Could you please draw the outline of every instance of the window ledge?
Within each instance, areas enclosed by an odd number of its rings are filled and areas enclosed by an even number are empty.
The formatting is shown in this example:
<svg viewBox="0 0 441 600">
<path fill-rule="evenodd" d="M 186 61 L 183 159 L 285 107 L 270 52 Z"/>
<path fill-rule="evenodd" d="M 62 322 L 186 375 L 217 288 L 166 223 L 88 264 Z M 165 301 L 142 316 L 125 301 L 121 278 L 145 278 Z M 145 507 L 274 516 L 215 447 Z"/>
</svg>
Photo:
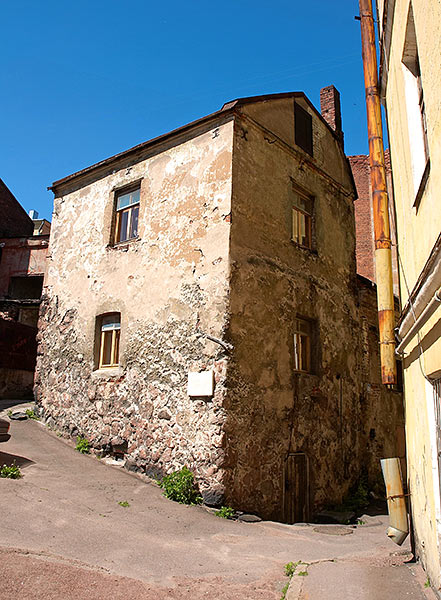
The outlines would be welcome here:
<svg viewBox="0 0 441 600">
<path fill-rule="evenodd" d="M 415 199 L 413 204 L 413 208 L 415 208 L 417 212 L 421 201 L 422 197 L 424 193 L 429 176 L 430 170 L 430 159 L 428 159 L 423 173 L 421 179 Z"/>
<path fill-rule="evenodd" d="M 293 246 L 300 249 L 313 255 L 318 256 L 318 253 L 316 249 L 305 246 L 291 239 L 290 241 Z"/>
<path fill-rule="evenodd" d="M 124 369 L 120 366 L 116 367 L 113 367 L 97 369 L 92 372 L 92 379 L 111 379 L 119 377 L 124 374 Z"/>
<path fill-rule="evenodd" d="M 130 245 L 134 244 L 140 241 L 141 239 L 140 237 L 136 237 L 126 241 L 113 244 L 108 244 L 106 248 L 108 250 L 112 250 L 127 251 Z"/>
</svg>

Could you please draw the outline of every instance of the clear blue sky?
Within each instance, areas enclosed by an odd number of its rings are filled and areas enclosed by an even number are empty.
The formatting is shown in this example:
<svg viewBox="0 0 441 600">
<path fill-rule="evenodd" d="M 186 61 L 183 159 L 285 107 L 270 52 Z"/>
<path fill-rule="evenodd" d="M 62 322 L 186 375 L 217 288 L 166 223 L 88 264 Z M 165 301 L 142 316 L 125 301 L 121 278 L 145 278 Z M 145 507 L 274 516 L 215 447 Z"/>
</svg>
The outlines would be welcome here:
<svg viewBox="0 0 441 600">
<path fill-rule="evenodd" d="M 353 19 L 358 12 L 358 0 L 311 0 L 307 2 L 292 0 L 225 0 L 221 3 L 202 0 L 152 2 L 148 0 L 78 0 L 74 2 L 22 0 L 18 3 L 2 1 L 0 9 L 2 36 L 0 63 L 2 90 L 0 102 L 1 137 L 0 154 L 0 175 L 26 210 L 35 208 L 43 218 L 51 219 L 53 195 L 45 189 L 54 181 L 98 161 L 218 109 L 225 102 L 237 97 L 289 91 L 304 91 L 319 109 L 319 88 L 333 83 L 341 93 L 346 152 L 352 154 L 367 153 L 367 138 L 359 22 Z"/>
</svg>

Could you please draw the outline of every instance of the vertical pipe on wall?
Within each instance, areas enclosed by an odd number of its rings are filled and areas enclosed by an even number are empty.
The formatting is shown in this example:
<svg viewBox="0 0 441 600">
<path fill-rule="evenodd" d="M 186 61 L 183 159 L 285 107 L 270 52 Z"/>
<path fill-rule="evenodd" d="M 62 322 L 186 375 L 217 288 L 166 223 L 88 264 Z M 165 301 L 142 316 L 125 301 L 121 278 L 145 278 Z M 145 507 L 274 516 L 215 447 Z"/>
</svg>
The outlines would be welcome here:
<svg viewBox="0 0 441 600">
<path fill-rule="evenodd" d="M 381 459 L 381 466 L 386 487 L 388 508 L 390 523 L 387 534 L 396 544 L 402 545 L 407 536 L 409 531 L 406 505 L 403 491 L 401 471 L 400 458 Z"/>
<path fill-rule="evenodd" d="M 371 0 L 359 0 L 363 60 L 366 100 L 371 181 L 374 223 L 376 279 L 377 292 L 380 347 L 381 372 L 383 384 L 395 384 L 397 379 L 396 372 L 394 327 L 395 323 L 392 271 L 391 242 L 384 156 L 381 110 L 378 81 L 374 23 Z"/>
</svg>

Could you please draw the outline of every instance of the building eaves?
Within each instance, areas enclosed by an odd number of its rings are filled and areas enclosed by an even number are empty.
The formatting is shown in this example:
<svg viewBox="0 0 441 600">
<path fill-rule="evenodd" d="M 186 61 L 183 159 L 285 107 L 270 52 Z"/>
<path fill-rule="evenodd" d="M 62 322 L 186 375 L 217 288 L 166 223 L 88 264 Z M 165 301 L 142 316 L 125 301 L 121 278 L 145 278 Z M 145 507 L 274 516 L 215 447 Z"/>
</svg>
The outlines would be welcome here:
<svg viewBox="0 0 441 600">
<path fill-rule="evenodd" d="M 137 145 L 127 150 L 123 151 L 85 168 L 54 182 L 48 189 L 54 191 L 58 187 L 75 179 L 81 177 L 94 171 L 118 161 L 120 159 L 128 157 L 133 154 L 161 143 L 175 136 L 179 135 L 208 122 L 216 120 L 219 116 L 227 114 L 233 110 L 223 108 L 217 111 L 182 126 L 178 128 Z"/>
<path fill-rule="evenodd" d="M 194 121 L 137 145 L 127 150 L 123 151 L 56 181 L 47 189 L 54 191 L 61 186 L 103 168 L 108 167 L 122 159 L 127 158 L 141 151 L 149 149 L 177 136 L 181 135 L 197 127 L 233 113 L 242 106 L 247 104 L 289 98 L 299 98 L 303 99 L 316 116 L 328 129 L 335 138 L 340 141 L 338 136 L 303 92 L 286 92 L 256 96 L 238 98 L 224 104 L 221 109 Z M 349 167 L 350 176 L 352 177 L 352 173 Z M 355 184 L 353 186 L 355 190 Z"/>
</svg>

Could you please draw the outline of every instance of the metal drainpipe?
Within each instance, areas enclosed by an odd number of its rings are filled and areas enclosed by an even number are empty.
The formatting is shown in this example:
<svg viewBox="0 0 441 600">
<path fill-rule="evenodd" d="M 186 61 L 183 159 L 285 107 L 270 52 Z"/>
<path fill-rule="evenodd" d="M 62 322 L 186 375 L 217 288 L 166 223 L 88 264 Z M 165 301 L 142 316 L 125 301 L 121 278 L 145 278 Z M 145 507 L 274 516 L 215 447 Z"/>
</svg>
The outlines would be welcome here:
<svg viewBox="0 0 441 600">
<path fill-rule="evenodd" d="M 380 460 L 387 493 L 387 501 L 390 520 L 390 525 L 387 531 L 387 535 L 398 545 L 402 545 L 409 532 L 405 495 L 403 491 L 400 461 L 399 457 Z"/>
<path fill-rule="evenodd" d="M 396 354 L 401 354 L 409 342 L 423 326 L 428 320 L 439 306 L 441 302 L 441 287 L 435 293 L 420 315 L 415 321 L 412 327 L 408 330 L 407 334 L 403 336 L 396 350 Z"/>
<path fill-rule="evenodd" d="M 381 374 L 383 384 L 395 384 L 397 380 L 395 354 L 394 322 L 395 320 L 392 272 L 391 243 L 383 143 L 381 112 L 377 70 L 377 65 L 374 24 L 371 0 L 359 0 L 363 62 L 366 98 L 370 167 L 374 223 L 376 276 L 380 348 Z"/>
</svg>

